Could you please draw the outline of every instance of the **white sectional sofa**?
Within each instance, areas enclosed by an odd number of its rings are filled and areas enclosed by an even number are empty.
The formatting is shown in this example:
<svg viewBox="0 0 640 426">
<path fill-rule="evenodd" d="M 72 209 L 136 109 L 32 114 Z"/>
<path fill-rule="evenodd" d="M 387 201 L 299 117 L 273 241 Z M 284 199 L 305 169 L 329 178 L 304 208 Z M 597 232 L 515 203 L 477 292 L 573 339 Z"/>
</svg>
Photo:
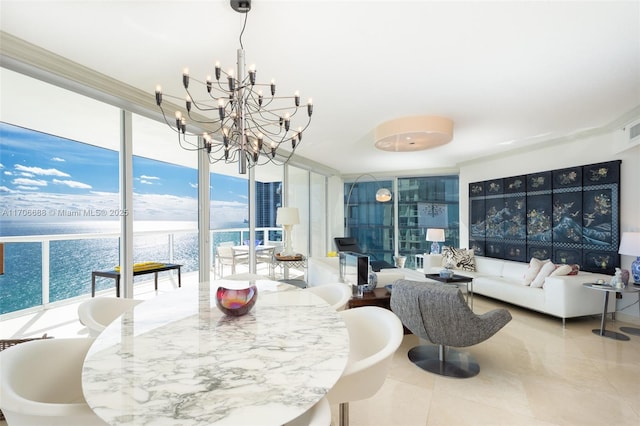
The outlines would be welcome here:
<svg viewBox="0 0 640 426">
<path fill-rule="evenodd" d="M 455 270 L 456 274 L 473 277 L 473 288 L 474 294 L 479 294 L 561 318 L 564 326 L 565 319 L 569 318 L 602 313 L 604 303 L 603 292 L 586 288 L 583 283 L 592 282 L 601 279 L 608 283 L 612 276 L 580 271 L 577 275 L 548 276 L 544 280 L 543 287 L 539 288 L 523 284 L 523 278 L 529 265 L 528 263 L 510 261 L 476 256 L 475 261 L 476 268 L 475 272 Z M 424 273 L 438 273 L 442 268 L 442 255 L 426 255 L 424 261 Z M 615 312 L 615 297 L 610 297 L 607 312 Z"/>
<path fill-rule="evenodd" d="M 564 325 L 567 318 L 599 314 L 603 311 L 604 299 L 603 292 L 587 288 L 582 284 L 602 279 L 607 283 L 611 280 L 611 276 L 580 271 L 577 275 L 550 276 L 545 278 L 543 287 L 539 288 L 523 284 L 523 277 L 529 265 L 528 263 L 511 261 L 475 256 L 476 272 L 455 270 L 455 274 L 473 277 L 473 293 L 482 295 L 560 318 Z M 425 277 L 425 273 L 437 273 L 443 269 L 441 255 L 424 255 L 424 272 L 408 269 L 384 269 L 378 272 L 378 286 L 382 286 L 402 278 L 417 281 L 431 281 Z M 311 257 L 308 261 L 308 284 L 312 286 L 330 282 L 339 282 L 339 261 L 337 257 Z M 610 297 L 607 312 L 615 312 L 616 304 L 615 297 Z"/>
</svg>

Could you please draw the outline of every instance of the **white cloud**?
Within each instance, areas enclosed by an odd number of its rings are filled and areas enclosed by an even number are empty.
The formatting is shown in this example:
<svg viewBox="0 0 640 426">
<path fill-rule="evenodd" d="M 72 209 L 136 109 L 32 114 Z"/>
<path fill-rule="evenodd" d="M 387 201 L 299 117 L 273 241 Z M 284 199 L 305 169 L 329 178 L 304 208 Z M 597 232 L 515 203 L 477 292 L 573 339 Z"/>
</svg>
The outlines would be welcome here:
<svg viewBox="0 0 640 426">
<path fill-rule="evenodd" d="M 54 157 L 50 159 L 53 161 L 60 162 L 65 162 L 66 160 L 62 158 L 58 157 Z"/>
<path fill-rule="evenodd" d="M 0 169 L 3 169 L 4 167 L 4 166 L 1 162 L 0 164 Z"/>
<path fill-rule="evenodd" d="M 21 178 L 16 178 L 11 182 L 15 185 L 37 186 L 44 187 L 42 186 L 47 186 L 47 182 L 44 180 L 37 179 Z"/>
<path fill-rule="evenodd" d="M 143 179 L 142 180 L 141 178 L 140 183 L 150 185 L 154 185 L 154 183 Z"/>
<path fill-rule="evenodd" d="M 4 171 L 4 175 L 8 176 L 12 176 L 13 174 L 12 172 L 7 170 L 8 171 Z"/>
<path fill-rule="evenodd" d="M 115 197 L 117 200 L 119 197 L 119 193 L 115 192 L 95 191 L 89 191 L 90 193 L 98 196 L 109 197 Z"/>
<path fill-rule="evenodd" d="M 141 174 L 140 179 L 153 180 L 160 180 L 160 178 L 158 177 L 152 176 L 142 175 Z"/>
<path fill-rule="evenodd" d="M 40 189 L 37 187 L 32 187 L 28 186 L 21 185 L 17 186 L 18 189 L 31 191 Z"/>
<path fill-rule="evenodd" d="M 190 187 L 193 188 L 198 188 L 198 184 L 196 183 L 189 183 Z"/>
<path fill-rule="evenodd" d="M 70 175 L 66 173 L 53 168 L 48 169 L 44 169 L 39 167 L 27 167 L 16 163 L 15 168 L 20 171 L 31 173 L 38 175 L 53 176 L 66 177 L 70 177 Z"/>
<path fill-rule="evenodd" d="M 72 188 L 83 189 L 90 189 L 93 187 L 89 185 L 84 183 L 71 180 L 63 180 L 53 179 L 52 183 L 57 184 L 59 184 L 66 185 Z"/>
<path fill-rule="evenodd" d="M 0 192 L 10 193 L 14 193 L 17 191 L 12 190 L 9 188 L 5 186 L 0 186 Z"/>
<path fill-rule="evenodd" d="M 247 204 L 234 201 L 211 200 L 210 204 L 211 212 L 211 225 L 214 229 L 218 229 L 227 227 L 234 223 L 238 223 L 242 218 L 246 218 L 248 214 L 248 208 Z"/>
<path fill-rule="evenodd" d="M 19 174 L 20 176 L 29 177 L 35 177 L 35 175 L 31 173 L 23 172 Z"/>
</svg>

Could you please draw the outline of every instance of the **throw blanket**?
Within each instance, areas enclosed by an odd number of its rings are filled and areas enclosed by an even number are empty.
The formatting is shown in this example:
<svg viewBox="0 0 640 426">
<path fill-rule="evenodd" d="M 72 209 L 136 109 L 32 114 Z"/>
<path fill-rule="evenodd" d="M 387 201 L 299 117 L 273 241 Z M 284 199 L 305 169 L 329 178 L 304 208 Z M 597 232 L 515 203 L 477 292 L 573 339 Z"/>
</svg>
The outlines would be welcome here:
<svg viewBox="0 0 640 426">
<path fill-rule="evenodd" d="M 146 261 L 148 262 L 144 262 L 136 263 L 133 266 L 133 271 L 136 272 L 147 270 L 155 269 L 156 268 L 165 266 L 165 264 L 163 263 Z M 114 268 L 115 272 L 120 272 L 120 267 L 119 265 Z"/>
</svg>

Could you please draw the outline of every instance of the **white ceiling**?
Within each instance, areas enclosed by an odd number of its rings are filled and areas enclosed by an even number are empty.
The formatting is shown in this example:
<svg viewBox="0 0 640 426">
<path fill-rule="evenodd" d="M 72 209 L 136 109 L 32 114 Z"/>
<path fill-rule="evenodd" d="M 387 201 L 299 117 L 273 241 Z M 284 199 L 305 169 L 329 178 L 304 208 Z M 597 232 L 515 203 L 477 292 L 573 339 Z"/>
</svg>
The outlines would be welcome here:
<svg viewBox="0 0 640 426">
<path fill-rule="evenodd" d="M 428 173 L 434 169 L 455 168 L 460 162 L 606 126 L 640 106 L 640 1 L 386 1 L 254 0 L 242 40 L 248 64 L 256 63 L 259 81 L 277 80 L 279 93 L 288 94 L 299 88 L 303 98 L 314 97 L 314 117 L 297 154 L 334 168 L 342 174 L 379 173 L 406 170 Z M 161 83 L 165 92 L 181 95 L 181 71 L 187 66 L 194 77 L 211 74 L 216 59 L 226 68 L 233 68 L 244 16 L 232 10 L 228 0 L 134 1 L 24 1 L 0 0 L 2 30 L 153 95 L 156 84 Z M 415 153 L 391 153 L 374 149 L 373 131 L 379 123 L 402 116 L 423 114 L 444 115 L 454 120 L 454 139 L 449 145 Z"/>
</svg>

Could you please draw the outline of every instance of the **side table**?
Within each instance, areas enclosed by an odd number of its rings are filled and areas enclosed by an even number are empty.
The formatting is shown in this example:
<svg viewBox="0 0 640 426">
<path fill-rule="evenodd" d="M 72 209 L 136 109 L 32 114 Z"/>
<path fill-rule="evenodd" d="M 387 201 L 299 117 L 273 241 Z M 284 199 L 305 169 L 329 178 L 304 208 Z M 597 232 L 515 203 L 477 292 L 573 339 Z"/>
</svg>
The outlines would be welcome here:
<svg viewBox="0 0 640 426">
<path fill-rule="evenodd" d="M 391 294 L 386 288 L 377 287 L 371 292 L 364 292 L 363 297 L 358 297 L 354 296 L 348 301 L 347 308 L 348 309 L 356 308 L 366 306 L 375 306 L 390 310 L 391 310 L 390 304 Z M 411 334 L 411 331 L 403 325 L 404 334 Z"/>
<path fill-rule="evenodd" d="M 307 258 L 302 255 L 296 258 L 285 258 L 274 255 L 272 258 L 272 279 L 275 279 L 276 272 L 276 268 L 280 268 L 283 269 L 283 277 L 285 280 L 289 279 L 289 271 L 291 268 L 304 270 L 306 275 L 307 262 Z"/>
<path fill-rule="evenodd" d="M 630 340 L 629 336 L 624 334 L 609 330 L 606 330 L 606 322 L 607 308 L 609 296 L 610 293 L 636 293 L 640 291 L 640 289 L 632 287 L 617 288 L 608 285 L 591 283 L 583 283 L 584 286 L 591 289 L 601 291 L 604 293 L 604 303 L 602 316 L 600 329 L 593 329 L 592 332 L 601 336 L 617 340 L 627 341 Z"/>
<path fill-rule="evenodd" d="M 353 296 L 349 301 L 347 307 L 349 309 L 358 307 L 367 306 L 375 306 L 384 308 L 390 310 L 390 303 L 391 295 L 386 288 L 376 288 L 371 292 L 364 292 L 363 297 L 357 297 Z"/>
<path fill-rule="evenodd" d="M 620 327 L 620 330 L 626 333 L 638 336 L 640 336 L 640 328 L 634 327 L 628 327 L 624 326 L 626 327 Z M 640 310 L 640 284 L 629 283 L 627 287 L 629 290 L 629 288 L 638 290 L 637 292 L 638 296 L 639 312 Z"/>
<path fill-rule="evenodd" d="M 442 277 L 438 274 L 425 274 L 426 278 L 440 282 L 444 284 L 452 284 L 458 286 L 465 283 L 467 292 L 466 295 L 467 302 L 473 312 L 473 278 L 461 275 L 454 274 L 452 277 L 448 278 Z"/>
</svg>

